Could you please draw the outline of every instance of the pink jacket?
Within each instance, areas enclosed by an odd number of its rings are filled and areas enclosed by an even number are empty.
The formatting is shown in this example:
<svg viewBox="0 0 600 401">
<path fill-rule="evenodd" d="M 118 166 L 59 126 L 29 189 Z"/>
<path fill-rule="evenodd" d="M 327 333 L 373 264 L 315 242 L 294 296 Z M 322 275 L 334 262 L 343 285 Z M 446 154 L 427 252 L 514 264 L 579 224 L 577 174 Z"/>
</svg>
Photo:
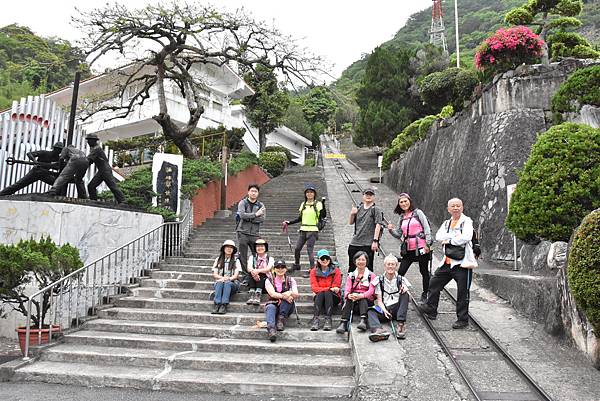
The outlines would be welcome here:
<svg viewBox="0 0 600 401">
<path fill-rule="evenodd" d="M 374 282 L 378 277 L 373 273 L 367 268 L 366 268 L 364 272 L 364 277 L 357 279 L 358 270 L 349 273 L 345 283 L 344 297 L 346 298 L 351 293 L 363 293 L 366 299 L 373 301 L 375 293 L 375 287 Z"/>
</svg>

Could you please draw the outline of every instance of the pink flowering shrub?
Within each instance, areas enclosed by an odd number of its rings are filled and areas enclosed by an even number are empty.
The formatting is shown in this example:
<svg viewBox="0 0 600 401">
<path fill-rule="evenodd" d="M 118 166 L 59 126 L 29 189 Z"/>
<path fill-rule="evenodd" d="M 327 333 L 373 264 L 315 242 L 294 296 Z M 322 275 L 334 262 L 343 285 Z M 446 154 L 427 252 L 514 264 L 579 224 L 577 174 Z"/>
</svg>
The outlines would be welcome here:
<svg viewBox="0 0 600 401">
<path fill-rule="evenodd" d="M 542 53 L 543 40 L 528 28 L 524 26 L 515 26 L 506 29 L 502 28 L 482 43 L 477 50 L 475 56 L 475 65 L 477 69 L 484 72 L 493 74 L 506 71 L 513 69 L 522 64 L 531 64 L 537 62 Z"/>
</svg>

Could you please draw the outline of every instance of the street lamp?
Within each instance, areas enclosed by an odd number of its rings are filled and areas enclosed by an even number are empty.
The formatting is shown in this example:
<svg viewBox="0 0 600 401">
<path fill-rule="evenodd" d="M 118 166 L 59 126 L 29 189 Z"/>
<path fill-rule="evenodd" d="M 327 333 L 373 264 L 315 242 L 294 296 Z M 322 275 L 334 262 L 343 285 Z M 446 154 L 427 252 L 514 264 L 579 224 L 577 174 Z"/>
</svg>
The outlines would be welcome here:
<svg viewBox="0 0 600 401">
<path fill-rule="evenodd" d="M 457 7 L 458 0 L 454 0 L 455 16 L 455 28 L 456 46 L 457 66 L 457 68 L 460 68 L 460 59 L 459 40 L 458 19 L 458 5 Z"/>
</svg>

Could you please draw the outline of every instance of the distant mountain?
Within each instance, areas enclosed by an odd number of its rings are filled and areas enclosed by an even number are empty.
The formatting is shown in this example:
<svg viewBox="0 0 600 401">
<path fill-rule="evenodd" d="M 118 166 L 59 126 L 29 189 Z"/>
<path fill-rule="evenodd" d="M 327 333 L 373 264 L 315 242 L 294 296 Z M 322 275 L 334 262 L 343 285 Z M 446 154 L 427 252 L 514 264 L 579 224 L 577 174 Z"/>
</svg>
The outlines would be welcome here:
<svg viewBox="0 0 600 401">
<path fill-rule="evenodd" d="M 459 27 L 461 58 L 463 63 L 472 63 L 474 52 L 481 42 L 503 25 L 504 16 L 508 10 L 524 4 L 526 0 L 458 0 L 459 12 Z M 429 31 L 431 24 L 431 7 L 427 9 L 412 15 L 407 22 L 396 34 L 394 38 L 381 45 L 393 48 L 405 45 L 418 46 L 429 42 Z M 347 96 L 353 97 L 363 75 L 368 61 L 368 54 L 356 61 L 343 71 L 341 77 L 331 85 Z M 579 32 L 597 45 L 600 40 L 600 0 L 584 0 L 584 10 L 579 17 L 584 23 Z M 454 0 L 443 0 L 442 5 L 444 13 L 445 32 L 448 45 L 448 49 L 451 54 L 455 53 Z"/>
</svg>

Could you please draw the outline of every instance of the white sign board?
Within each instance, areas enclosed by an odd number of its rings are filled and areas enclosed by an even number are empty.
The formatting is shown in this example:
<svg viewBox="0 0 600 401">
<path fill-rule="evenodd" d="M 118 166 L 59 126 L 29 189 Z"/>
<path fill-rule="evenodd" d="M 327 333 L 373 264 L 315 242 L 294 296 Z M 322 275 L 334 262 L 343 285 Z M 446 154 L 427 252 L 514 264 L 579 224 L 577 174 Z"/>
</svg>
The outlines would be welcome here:
<svg viewBox="0 0 600 401">
<path fill-rule="evenodd" d="M 507 205 L 509 209 L 510 207 L 510 203 L 512 195 L 514 192 L 516 188 L 517 184 L 511 184 L 506 186 L 507 192 Z"/>
<path fill-rule="evenodd" d="M 382 167 L 383 155 L 380 155 L 378 156 L 377 167 L 380 168 Z"/>
<path fill-rule="evenodd" d="M 156 153 L 153 157 L 152 171 L 153 177 L 153 191 L 160 196 L 153 198 L 153 205 L 167 208 L 173 210 L 176 214 L 180 214 L 183 156 L 179 155 L 163 153 Z"/>
</svg>

